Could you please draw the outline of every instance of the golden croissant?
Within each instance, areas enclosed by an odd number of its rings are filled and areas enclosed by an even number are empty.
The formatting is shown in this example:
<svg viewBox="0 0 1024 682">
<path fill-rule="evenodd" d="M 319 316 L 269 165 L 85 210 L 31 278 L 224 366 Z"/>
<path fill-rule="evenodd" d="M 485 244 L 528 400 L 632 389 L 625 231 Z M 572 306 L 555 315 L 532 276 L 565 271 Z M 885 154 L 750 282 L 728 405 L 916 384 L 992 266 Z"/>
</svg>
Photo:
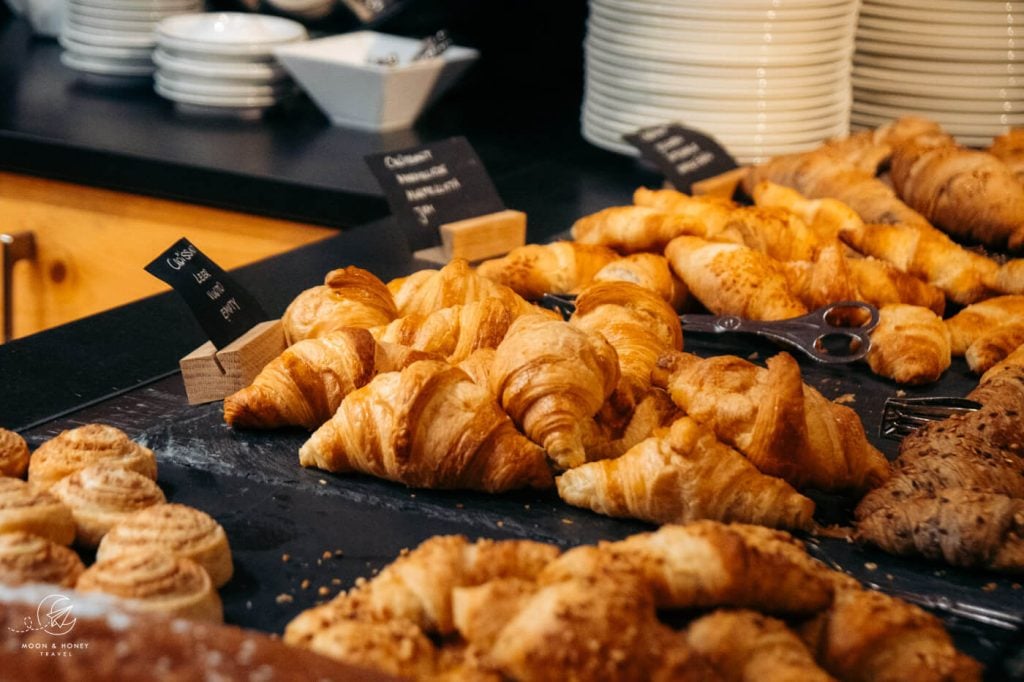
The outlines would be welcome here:
<svg viewBox="0 0 1024 682">
<path fill-rule="evenodd" d="M 871 334 L 871 346 L 866 359 L 873 372 L 904 384 L 920 384 L 937 381 L 951 364 L 950 335 L 941 318 L 927 308 L 901 304 L 884 305 L 879 311 L 879 323 Z"/>
<path fill-rule="evenodd" d="M 756 205 L 761 206 L 786 209 L 799 216 L 818 238 L 823 245 L 838 240 L 840 232 L 859 224 L 863 221 L 850 207 L 838 200 L 828 197 L 809 199 L 792 188 L 764 180 L 754 185 L 751 191 Z"/>
<path fill-rule="evenodd" d="M 1003 361 L 1024 344 L 1024 320 L 1012 322 L 997 327 L 993 330 L 980 336 L 969 345 L 964 355 L 970 369 L 977 374 L 983 374 L 998 363 Z"/>
<path fill-rule="evenodd" d="M 330 271 L 325 277 L 324 284 L 303 291 L 287 307 L 282 317 L 282 323 L 287 343 L 292 344 L 304 339 L 319 337 L 345 327 L 368 328 L 388 323 L 399 315 L 394 301 L 385 284 L 371 273 L 355 266 Z"/>
<path fill-rule="evenodd" d="M 812 521 L 814 502 L 798 493 L 783 480 L 762 474 L 741 454 L 717 440 L 713 434 L 689 417 L 683 417 L 631 448 L 619 458 L 588 463 L 565 472 L 556 479 L 559 496 L 568 503 L 612 516 L 637 518 L 657 523 L 683 523 L 700 519 L 741 522 L 788 528 L 808 528 Z"/>
<path fill-rule="evenodd" d="M 361 472 L 416 487 L 478 490 L 497 492 L 524 487 L 548 488 L 553 482 L 542 450 L 521 435 L 487 389 L 475 384 L 464 372 L 441 361 L 425 360 L 412 363 L 400 372 L 381 373 L 367 385 L 347 395 L 332 418 L 319 428 L 299 450 L 300 464 L 336 472 Z"/>
<path fill-rule="evenodd" d="M 682 234 L 705 234 L 705 227 L 695 218 L 690 218 L 643 206 L 618 206 L 605 209 L 577 220 L 572 227 L 572 237 L 580 243 L 603 245 L 623 254 L 647 251 L 660 252 L 669 241 Z"/>
<path fill-rule="evenodd" d="M 224 421 L 235 428 L 277 428 L 285 426 L 300 426 L 313 431 L 331 417 L 347 394 L 369 382 L 377 373 L 396 370 L 416 360 L 432 356 L 393 344 L 377 343 L 367 329 L 346 328 L 320 338 L 303 340 L 291 346 L 261 370 L 251 385 L 224 399 Z"/>
<path fill-rule="evenodd" d="M 681 310 L 688 300 L 688 292 L 686 286 L 672 271 L 667 259 L 662 254 L 646 253 L 638 253 L 614 260 L 597 272 L 592 280 L 596 282 L 621 281 L 630 282 L 655 292 L 675 310 Z"/>
<path fill-rule="evenodd" d="M 683 236 L 672 240 L 665 249 L 665 254 L 675 271 L 686 284 L 692 294 L 709 310 L 720 315 L 733 315 L 758 320 L 777 320 L 797 317 L 807 313 L 807 308 L 791 293 L 786 279 L 778 263 L 764 254 L 739 244 L 710 242 L 696 237 Z"/>
<path fill-rule="evenodd" d="M 945 321 L 951 337 L 951 349 L 954 356 L 962 356 L 973 342 L 1007 324 L 1024 322 L 1024 295 L 1004 295 L 985 300 L 966 307 Z"/>
<path fill-rule="evenodd" d="M 849 408 L 829 401 L 813 388 L 804 384 L 796 361 L 784 352 L 768 359 L 766 369 L 734 356 L 722 356 L 706 359 L 683 353 L 662 357 L 660 364 L 669 371 L 666 383 L 674 402 L 693 418 L 709 427 L 719 438 L 744 453 L 762 473 L 780 477 L 799 489 L 806 486 L 828 490 L 863 490 L 877 486 L 888 477 L 889 465 L 883 455 L 869 444 L 858 416 Z"/>
<path fill-rule="evenodd" d="M 994 138 L 991 144 L 986 151 L 1000 160 L 1019 181 L 1024 181 L 1024 128 L 1012 128 L 1007 132 Z"/>
<path fill-rule="evenodd" d="M 818 253 L 814 261 L 791 261 L 779 263 L 779 268 L 785 278 L 790 292 L 808 309 L 816 309 L 835 302 L 845 301 L 862 300 L 860 293 L 850 267 L 851 260 L 844 255 L 842 246 L 838 242 L 824 247 Z"/>
<path fill-rule="evenodd" d="M 557 241 L 549 244 L 529 244 L 515 248 L 503 257 L 485 261 L 477 266 L 478 274 L 509 287 L 518 294 L 528 300 L 538 300 L 544 293 L 561 294 L 573 293 L 593 280 L 595 274 L 605 266 L 618 258 L 618 254 L 605 246 L 568 241 Z"/>
<path fill-rule="evenodd" d="M 387 286 L 394 298 L 400 317 L 412 314 L 427 315 L 441 309 L 494 298 L 499 300 L 505 308 L 517 314 L 548 312 L 532 305 L 508 287 L 480 275 L 463 258 L 455 258 L 439 270 L 427 269 L 388 282 Z"/>
<path fill-rule="evenodd" d="M 491 390 L 506 411 L 532 441 L 541 445 L 559 468 L 570 468 L 585 462 L 584 437 L 589 428 L 587 424 L 610 396 L 619 381 L 619 364 L 616 351 L 602 335 L 584 331 L 566 322 L 535 315 L 524 315 L 516 320 L 497 349 L 490 372 Z"/>
</svg>

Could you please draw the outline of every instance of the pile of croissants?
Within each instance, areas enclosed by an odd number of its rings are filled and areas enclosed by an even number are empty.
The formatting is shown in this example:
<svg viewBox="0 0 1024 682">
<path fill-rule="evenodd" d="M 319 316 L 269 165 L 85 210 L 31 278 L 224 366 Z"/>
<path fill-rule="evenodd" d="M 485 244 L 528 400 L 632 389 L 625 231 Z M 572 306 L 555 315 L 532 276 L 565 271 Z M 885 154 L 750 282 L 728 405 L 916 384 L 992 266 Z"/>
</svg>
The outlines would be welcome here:
<svg viewBox="0 0 1024 682">
<path fill-rule="evenodd" d="M 333 600 L 299 614 L 286 628 L 284 641 L 342 661 L 417 680 L 644 682 L 651 681 L 871 681 L 981 680 L 979 663 L 957 651 L 939 620 L 914 606 L 879 592 L 862 589 L 856 581 L 815 561 L 789 534 L 757 526 L 706 522 L 664 526 L 658 531 L 562 552 L 553 545 L 523 540 L 471 542 L 461 536 L 435 536 Z"/>
</svg>

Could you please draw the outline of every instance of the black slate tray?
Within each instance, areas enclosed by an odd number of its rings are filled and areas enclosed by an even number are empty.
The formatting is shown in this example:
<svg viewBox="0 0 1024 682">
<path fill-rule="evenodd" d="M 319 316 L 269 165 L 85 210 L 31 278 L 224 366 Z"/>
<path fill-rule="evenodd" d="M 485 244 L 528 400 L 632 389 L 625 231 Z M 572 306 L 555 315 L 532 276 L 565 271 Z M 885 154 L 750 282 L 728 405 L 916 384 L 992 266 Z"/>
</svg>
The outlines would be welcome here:
<svg viewBox="0 0 1024 682">
<path fill-rule="evenodd" d="M 652 527 L 641 522 L 608 518 L 563 504 L 554 493 L 521 492 L 502 495 L 417 490 L 364 476 L 338 476 L 298 466 L 297 451 L 308 435 L 301 431 L 247 432 L 230 430 L 223 422 L 221 402 L 188 407 L 180 376 L 171 376 L 26 432 L 31 447 L 64 429 L 91 422 L 115 424 L 156 451 L 160 467 L 159 481 L 170 499 L 206 510 L 226 527 L 236 562 L 236 577 L 222 590 L 228 622 L 277 633 L 299 612 L 350 587 L 357 577 L 372 575 L 401 551 L 435 534 L 461 533 L 471 537 L 530 538 L 567 546 L 623 537 Z M 943 596 L 951 600 L 1024 618 L 1024 594 L 1020 577 L 1009 578 L 892 556 L 842 539 L 804 536 L 810 552 L 822 560 L 886 591 L 921 596 Z M 897 444 L 877 437 L 882 403 L 900 388 L 871 374 L 864 365 L 829 367 L 799 358 L 805 380 L 831 399 L 850 394 L 871 440 L 892 458 Z M 989 665 L 989 679 L 1024 679 L 1012 658 L 1022 650 L 1021 633 L 990 626 L 937 609 L 961 648 Z M 703 355 L 731 353 L 759 361 L 779 351 L 778 347 L 751 337 L 693 335 L 686 337 L 687 350 Z M 974 387 L 976 380 L 959 360 L 939 382 L 917 393 L 963 395 Z M 832 496 L 817 496 L 820 522 L 848 524 L 853 500 Z"/>
</svg>

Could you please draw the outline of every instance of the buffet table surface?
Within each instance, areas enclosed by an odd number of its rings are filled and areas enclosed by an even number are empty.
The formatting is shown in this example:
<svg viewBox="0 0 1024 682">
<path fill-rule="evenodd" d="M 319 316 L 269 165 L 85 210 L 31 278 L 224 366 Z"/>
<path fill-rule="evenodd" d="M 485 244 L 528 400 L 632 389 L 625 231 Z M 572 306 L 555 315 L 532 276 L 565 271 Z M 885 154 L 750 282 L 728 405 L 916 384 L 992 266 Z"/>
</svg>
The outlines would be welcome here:
<svg viewBox="0 0 1024 682">
<path fill-rule="evenodd" d="M 0 166 L 9 169 L 347 227 L 332 238 L 235 271 L 238 280 L 276 317 L 301 290 L 319 283 L 329 269 L 355 264 L 386 280 L 427 265 L 413 258 L 403 232 L 384 214 L 379 192 L 361 156 L 463 133 L 482 156 L 506 204 L 529 214 L 529 241 L 544 241 L 563 234 L 578 216 L 628 201 L 637 185 L 657 186 L 661 179 L 639 163 L 591 147 L 579 136 L 578 101 L 508 101 L 456 92 L 412 131 L 379 136 L 333 128 L 307 102 L 274 114 L 258 125 L 179 119 L 166 102 L 146 90 L 113 94 L 85 87 L 58 63 L 59 46 L 31 38 L 21 21 L 0 22 L 0 90 L 11 95 L 0 100 Z M 529 537 L 565 546 L 621 537 L 650 527 L 643 523 L 606 518 L 562 504 L 553 492 L 490 496 L 476 493 L 420 491 L 363 476 L 339 476 L 299 467 L 296 453 L 307 435 L 299 431 L 240 432 L 224 425 L 220 402 L 188 406 L 176 362 L 205 340 L 184 304 L 174 294 L 165 294 L 0 346 L 0 425 L 21 431 L 33 448 L 62 430 L 93 421 L 115 425 L 156 451 L 167 498 L 206 510 L 225 526 L 234 553 L 236 575 L 223 591 L 227 621 L 276 633 L 301 610 L 333 596 L 434 533 L 461 533 L 473 537 Z M 1024 618 L 1024 592 L 1013 579 L 892 557 L 843 539 L 805 536 L 812 553 L 864 581 L 919 601 L 942 597 L 948 604 L 935 606 L 963 649 L 989 664 L 992 680 L 1010 677 L 1002 662 L 1022 645 L 1018 634 L 949 612 L 963 603 Z M 872 375 L 865 366 L 825 367 L 800 358 L 805 380 L 831 398 L 844 396 L 859 413 L 871 440 L 892 457 L 895 443 L 877 438 L 882 402 L 899 388 Z M 762 360 L 779 348 L 750 338 L 691 335 L 686 348 L 701 355 L 731 353 Z M 963 395 L 977 383 L 959 360 L 939 383 L 908 393 Z M 840 523 L 849 521 L 851 500 L 818 496 L 820 521 Z"/>
</svg>

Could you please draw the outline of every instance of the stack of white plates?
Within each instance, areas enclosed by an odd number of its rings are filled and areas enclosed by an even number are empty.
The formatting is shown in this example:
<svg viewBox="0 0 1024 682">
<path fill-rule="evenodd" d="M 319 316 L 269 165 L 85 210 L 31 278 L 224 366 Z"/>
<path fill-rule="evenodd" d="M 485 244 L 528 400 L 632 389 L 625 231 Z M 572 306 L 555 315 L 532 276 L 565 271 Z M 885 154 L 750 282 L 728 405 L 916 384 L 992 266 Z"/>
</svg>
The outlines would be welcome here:
<svg viewBox="0 0 1024 682">
<path fill-rule="evenodd" d="M 857 127 L 873 127 L 903 115 L 922 115 L 938 122 L 964 145 L 985 145 L 1012 126 L 1024 126 L 1024 53 L 1016 43 L 1024 34 L 1019 24 L 1024 20 L 1024 3 L 987 0 L 864 0 L 858 25 L 853 73 L 854 99 L 850 121 Z"/>
<path fill-rule="evenodd" d="M 202 8 L 202 0 L 67 0 L 65 20 L 59 36 L 60 44 L 65 48 L 60 60 L 67 66 L 90 76 L 108 79 L 149 77 L 155 69 L 151 57 L 156 41 L 154 30 L 159 21 L 173 15 L 196 11 Z"/>
<path fill-rule="evenodd" d="M 258 115 L 294 92 L 295 88 L 273 56 L 274 47 L 308 39 L 308 34 L 302 24 L 285 18 L 245 13 L 202 13 L 177 16 L 161 21 L 156 30 L 158 46 L 152 58 L 159 67 L 155 75 L 156 93 L 174 102 L 179 110 L 206 113 L 226 113 L 243 116 Z"/>
<path fill-rule="evenodd" d="M 628 155 L 637 151 L 623 142 L 622 135 L 646 126 L 677 122 L 712 135 L 743 163 L 757 162 L 774 155 L 804 150 L 848 131 L 850 98 L 850 66 L 859 0 L 691 0 L 675 3 L 670 0 L 591 0 L 585 44 L 585 89 L 582 113 L 582 135 L 597 146 Z"/>
</svg>

